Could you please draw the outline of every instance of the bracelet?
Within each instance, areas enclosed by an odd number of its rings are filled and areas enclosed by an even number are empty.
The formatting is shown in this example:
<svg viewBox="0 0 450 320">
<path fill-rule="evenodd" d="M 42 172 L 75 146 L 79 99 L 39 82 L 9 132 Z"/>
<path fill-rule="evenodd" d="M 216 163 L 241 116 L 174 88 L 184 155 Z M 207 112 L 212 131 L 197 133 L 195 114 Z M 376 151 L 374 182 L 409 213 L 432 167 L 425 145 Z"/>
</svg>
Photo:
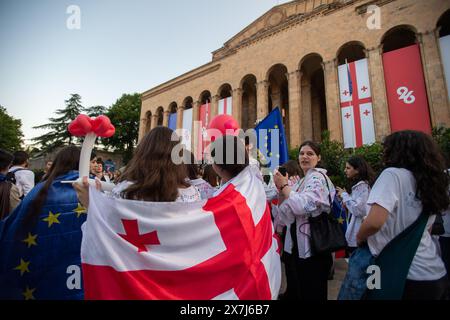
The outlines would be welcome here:
<svg viewBox="0 0 450 320">
<path fill-rule="evenodd" d="M 280 189 L 281 192 L 286 186 L 287 188 L 288 184 L 283 185 Z"/>
</svg>

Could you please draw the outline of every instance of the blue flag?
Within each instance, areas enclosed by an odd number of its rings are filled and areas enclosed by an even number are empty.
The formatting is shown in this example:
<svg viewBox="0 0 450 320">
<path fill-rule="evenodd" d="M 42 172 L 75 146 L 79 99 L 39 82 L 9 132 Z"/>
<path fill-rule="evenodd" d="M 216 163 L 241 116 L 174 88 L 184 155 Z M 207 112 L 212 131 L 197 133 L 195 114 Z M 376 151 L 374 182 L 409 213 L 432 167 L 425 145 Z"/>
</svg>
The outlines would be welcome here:
<svg viewBox="0 0 450 320">
<path fill-rule="evenodd" d="M 287 143 L 280 109 L 277 107 L 270 112 L 268 116 L 261 121 L 255 128 L 257 136 L 257 146 L 259 150 L 266 159 L 268 165 L 272 171 L 289 160 Z"/>
<path fill-rule="evenodd" d="M 86 220 L 87 212 L 79 203 L 75 190 L 70 184 L 62 184 L 61 181 L 68 180 L 76 180 L 78 176 L 78 171 L 72 171 L 54 180 L 49 189 L 47 198 L 35 222 L 27 227 L 22 220 L 27 214 L 31 204 L 43 186 L 42 182 L 31 190 L 18 207 L 7 218 L 0 222 L 0 299 L 28 300 L 35 299 L 83 299 L 80 252 L 82 235 L 81 226 Z"/>
</svg>

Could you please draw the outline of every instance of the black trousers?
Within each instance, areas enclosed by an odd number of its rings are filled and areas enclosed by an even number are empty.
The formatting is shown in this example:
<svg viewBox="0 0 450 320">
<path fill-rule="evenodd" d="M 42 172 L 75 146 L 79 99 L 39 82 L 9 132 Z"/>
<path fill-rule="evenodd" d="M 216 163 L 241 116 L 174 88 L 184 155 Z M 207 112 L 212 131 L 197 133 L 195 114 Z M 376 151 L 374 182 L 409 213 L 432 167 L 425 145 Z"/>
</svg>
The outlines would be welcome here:
<svg viewBox="0 0 450 320">
<path fill-rule="evenodd" d="M 447 275 L 442 278 L 438 280 L 430 281 L 420 281 L 406 280 L 406 282 L 403 296 L 403 300 L 445 300 L 447 295 L 448 283 Z"/>
<path fill-rule="evenodd" d="M 331 253 L 316 255 L 306 259 L 302 259 L 285 252 L 284 254 L 284 258 L 286 269 L 287 286 L 286 299 L 291 300 L 327 300 L 328 286 L 328 276 L 333 263 L 332 257 Z"/>
</svg>

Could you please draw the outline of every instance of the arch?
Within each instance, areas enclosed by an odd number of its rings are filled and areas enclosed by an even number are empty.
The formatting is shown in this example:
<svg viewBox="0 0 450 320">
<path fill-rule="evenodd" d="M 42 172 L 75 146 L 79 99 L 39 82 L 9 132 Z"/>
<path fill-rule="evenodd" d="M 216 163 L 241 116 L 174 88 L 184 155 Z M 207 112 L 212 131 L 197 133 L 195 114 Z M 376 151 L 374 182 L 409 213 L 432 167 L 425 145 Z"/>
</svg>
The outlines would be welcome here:
<svg viewBox="0 0 450 320">
<path fill-rule="evenodd" d="M 228 83 L 224 83 L 226 84 L 222 84 L 219 88 L 217 94 L 219 97 L 219 99 L 227 98 L 232 96 L 232 86 Z"/>
<path fill-rule="evenodd" d="M 284 128 L 285 128 L 285 136 L 289 145 L 290 130 L 289 117 L 289 98 L 288 79 L 287 75 L 288 71 L 287 67 L 283 64 L 275 64 L 269 69 L 267 74 L 268 88 L 268 108 L 270 113 L 273 108 L 279 107 L 282 115 Z"/>
<path fill-rule="evenodd" d="M 382 36 L 381 41 L 382 48 L 384 53 L 395 50 L 412 45 L 417 43 L 417 29 L 412 26 L 408 25 L 400 25 L 394 27 L 390 29 Z"/>
<path fill-rule="evenodd" d="M 161 106 L 157 108 L 156 112 L 157 120 L 157 124 L 155 125 L 159 126 L 162 126 L 163 124 L 163 116 L 164 110 L 162 106 Z"/>
<path fill-rule="evenodd" d="M 168 107 L 169 114 L 170 113 L 172 114 L 177 112 L 178 108 L 177 104 L 174 100 L 174 102 L 171 102 Z"/>
<path fill-rule="evenodd" d="M 186 97 L 183 101 L 182 106 L 184 109 L 188 109 L 192 108 L 193 104 L 193 98 L 190 96 Z"/>
<path fill-rule="evenodd" d="M 152 116 L 152 112 L 151 111 L 147 111 L 145 115 L 145 130 L 144 134 L 147 134 L 151 129 Z"/>
<path fill-rule="evenodd" d="M 365 46 L 362 42 L 358 41 L 350 41 L 341 46 L 338 50 L 336 56 L 338 61 L 338 65 L 344 64 L 346 61 L 349 63 L 362 59 L 366 58 L 365 51 Z"/>
<path fill-rule="evenodd" d="M 211 102 L 211 94 L 209 90 L 207 90 L 203 91 L 200 95 L 198 100 L 199 100 L 202 105 L 207 103 L 210 102 Z"/>
<path fill-rule="evenodd" d="M 437 27 L 439 31 L 439 37 L 443 37 L 449 35 L 450 35 L 450 9 L 446 11 L 445 11 L 438 20 L 437 25 Z"/>
<path fill-rule="evenodd" d="M 322 138 L 322 132 L 328 129 L 326 106 L 325 86 L 323 66 L 323 60 L 322 56 L 316 53 L 311 53 L 301 58 L 299 68 L 302 72 L 301 93 L 302 100 L 301 102 L 302 106 L 301 123 L 300 128 L 302 128 L 301 137 L 302 140 L 312 140 L 320 142 Z"/>
<path fill-rule="evenodd" d="M 254 128 L 257 117 L 257 96 L 256 87 L 257 79 L 255 75 L 251 74 L 245 75 L 240 82 L 240 88 L 242 88 L 242 99 L 241 126 L 244 131 L 250 128 Z"/>
</svg>

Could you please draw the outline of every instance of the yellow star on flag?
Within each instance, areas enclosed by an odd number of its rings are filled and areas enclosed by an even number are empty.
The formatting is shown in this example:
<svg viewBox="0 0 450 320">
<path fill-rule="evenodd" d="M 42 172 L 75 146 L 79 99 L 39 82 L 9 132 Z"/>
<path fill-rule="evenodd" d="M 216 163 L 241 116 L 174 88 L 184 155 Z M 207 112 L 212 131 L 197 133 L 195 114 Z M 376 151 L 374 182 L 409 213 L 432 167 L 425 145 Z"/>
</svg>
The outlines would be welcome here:
<svg viewBox="0 0 450 320">
<path fill-rule="evenodd" d="M 34 235 L 30 234 L 32 233 L 28 233 L 28 237 L 25 239 L 21 241 L 27 243 L 29 249 L 32 245 L 38 246 L 37 245 L 36 241 L 37 235 L 38 234 Z"/>
<path fill-rule="evenodd" d="M 59 225 L 60 221 L 58 219 L 58 218 L 61 214 L 62 213 L 55 214 L 57 215 L 53 214 L 50 210 L 48 217 L 42 220 L 48 222 L 48 226 L 49 228 L 51 227 L 53 223 L 58 223 Z"/>
<path fill-rule="evenodd" d="M 83 214 L 87 214 L 87 212 L 86 208 L 84 208 L 79 202 L 76 209 L 72 210 L 76 213 L 77 213 L 77 218 L 78 218 Z"/>
<path fill-rule="evenodd" d="M 274 128 L 277 129 L 278 129 L 278 125 L 275 125 Z"/>
<path fill-rule="evenodd" d="M 267 149 L 268 145 L 266 142 L 264 145 Z"/>
<path fill-rule="evenodd" d="M 344 223 L 344 219 L 341 217 L 340 217 L 336 220 L 340 223 L 338 224 L 343 224 Z"/>
<path fill-rule="evenodd" d="M 272 152 L 271 153 L 270 151 L 269 156 L 272 157 Z"/>
<path fill-rule="evenodd" d="M 26 301 L 27 300 L 35 300 L 35 296 L 34 298 L 33 293 L 36 289 L 35 288 L 31 289 L 27 286 L 25 291 L 22 293 Z"/>
<path fill-rule="evenodd" d="M 268 140 L 268 136 L 266 134 L 265 139 L 266 140 Z"/>
<path fill-rule="evenodd" d="M 30 261 L 26 262 L 22 259 L 21 258 L 20 264 L 13 270 L 19 270 L 21 274 L 22 277 L 25 272 L 30 272 L 28 267 L 30 263 Z"/>
</svg>

